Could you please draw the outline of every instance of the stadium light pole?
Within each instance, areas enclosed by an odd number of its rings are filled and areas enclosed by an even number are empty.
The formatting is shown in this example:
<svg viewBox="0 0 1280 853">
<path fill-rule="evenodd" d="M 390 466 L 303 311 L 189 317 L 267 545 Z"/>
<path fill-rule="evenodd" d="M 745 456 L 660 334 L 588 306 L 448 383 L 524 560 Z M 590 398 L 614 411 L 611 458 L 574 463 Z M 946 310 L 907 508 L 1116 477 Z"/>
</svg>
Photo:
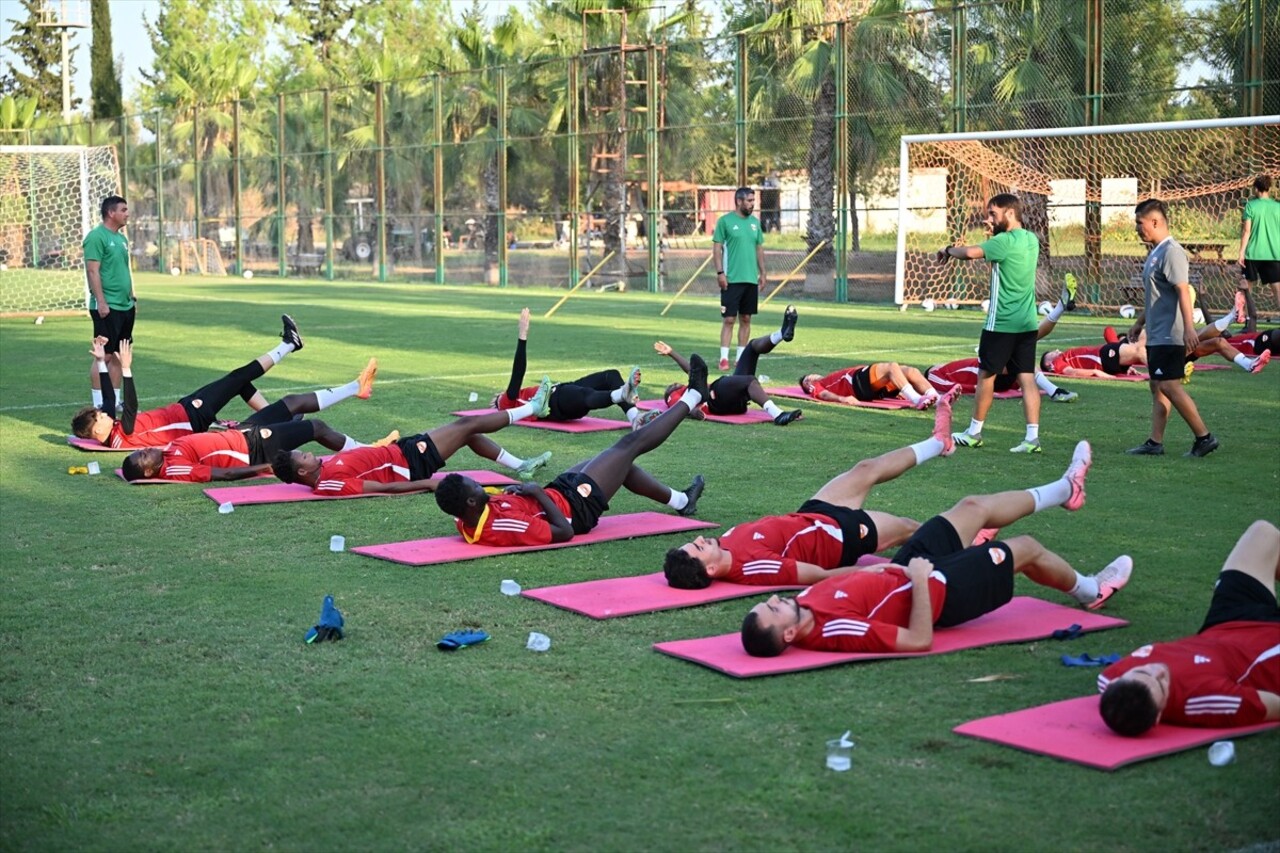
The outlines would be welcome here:
<svg viewBox="0 0 1280 853">
<path fill-rule="evenodd" d="M 67 13 L 68 0 L 60 0 L 57 9 L 48 0 L 41 10 L 41 16 L 37 26 L 60 29 L 61 55 L 62 112 L 64 122 L 69 123 L 71 119 L 71 89 L 69 29 L 85 29 L 88 25 L 84 22 L 78 2 L 76 8 L 77 14 L 73 20 Z"/>
</svg>

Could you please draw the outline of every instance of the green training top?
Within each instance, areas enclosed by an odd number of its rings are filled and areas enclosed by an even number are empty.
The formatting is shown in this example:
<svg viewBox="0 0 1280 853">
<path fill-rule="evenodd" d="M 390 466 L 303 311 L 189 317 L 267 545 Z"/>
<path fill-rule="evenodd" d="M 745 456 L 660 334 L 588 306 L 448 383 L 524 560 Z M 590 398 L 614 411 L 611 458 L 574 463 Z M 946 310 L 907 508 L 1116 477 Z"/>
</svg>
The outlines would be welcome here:
<svg viewBox="0 0 1280 853">
<path fill-rule="evenodd" d="M 995 235 L 981 244 L 985 257 L 991 264 L 990 305 L 984 328 L 989 331 L 1016 333 L 1034 331 L 1038 328 L 1035 301 L 1035 276 L 1040 246 L 1038 238 L 1026 228 L 1018 228 Z"/>
<path fill-rule="evenodd" d="M 120 234 L 100 224 L 86 235 L 83 244 L 85 261 L 99 261 L 103 293 L 108 306 L 114 310 L 127 310 L 134 307 L 134 301 L 127 240 Z M 90 310 L 97 310 L 97 302 L 90 288 Z"/>
<path fill-rule="evenodd" d="M 1244 209 L 1243 219 L 1252 223 L 1249 239 L 1245 248 L 1245 260 L 1280 261 L 1280 202 L 1270 198 L 1259 197 L 1248 201 Z"/>
<path fill-rule="evenodd" d="M 758 285 L 760 272 L 756 256 L 756 246 L 763 244 L 763 233 L 760 222 L 754 215 L 742 217 L 736 211 L 719 217 L 713 232 L 713 242 L 723 245 L 723 260 L 727 283 Z"/>
</svg>

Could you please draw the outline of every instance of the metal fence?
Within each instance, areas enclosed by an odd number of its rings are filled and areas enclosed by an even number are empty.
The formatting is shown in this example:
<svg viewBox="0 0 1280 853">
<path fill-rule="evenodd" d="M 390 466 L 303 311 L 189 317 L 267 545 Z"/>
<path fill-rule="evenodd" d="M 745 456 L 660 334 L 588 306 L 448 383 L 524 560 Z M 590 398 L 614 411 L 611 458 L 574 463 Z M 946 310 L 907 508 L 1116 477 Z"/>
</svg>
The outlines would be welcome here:
<svg viewBox="0 0 1280 853">
<path fill-rule="evenodd" d="M 798 267 L 794 286 L 821 299 L 889 302 L 893 292 L 898 139 L 904 134 L 1073 126 L 1280 113 L 1280 26 L 1261 0 L 1243 0 L 1240 32 L 1225 32 L 1210 0 L 1186 0 L 1191 33 L 1169 33 L 1167 5 L 1137 0 L 992 0 L 777 32 L 754 32 L 698 41 L 601 44 L 573 56 L 316 91 L 298 91 L 5 135 L 22 144 L 116 144 L 132 215 L 129 228 L 139 270 L 169 270 L 183 264 L 183 248 L 203 239 L 236 274 L 510 285 L 575 286 L 591 273 L 591 285 L 673 291 L 687 283 L 706 293 L 716 286 L 707 261 L 715 218 L 731 209 L 734 186 L 755 186 L 772 280 Z M 1205 69 L 1176 49 L 1192 37 L 1241 53 L 1233 81 L 1212 85 L 1192 79 Z"/>
</svg>

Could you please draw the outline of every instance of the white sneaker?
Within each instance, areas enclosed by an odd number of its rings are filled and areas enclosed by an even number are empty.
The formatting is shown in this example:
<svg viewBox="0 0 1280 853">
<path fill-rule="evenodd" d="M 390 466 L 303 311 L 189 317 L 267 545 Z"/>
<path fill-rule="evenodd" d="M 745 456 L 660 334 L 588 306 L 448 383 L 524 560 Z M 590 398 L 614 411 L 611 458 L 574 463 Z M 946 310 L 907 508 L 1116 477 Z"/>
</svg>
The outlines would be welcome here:
<svg viewBox="0 0 1280 853">
<path fill-rule="evenodd" d="M 1105 602 L 1128 583 L 1133 567 L 1132 558 L 1126 555 L 1122 555 L 1114 560 L 1098 573 L 1094 578 L 1098 584 L 1099 591 L 1094 601 L 1087 604 L 1086 609 L 1095 610 L 1101 608 Z"/>
</svg>

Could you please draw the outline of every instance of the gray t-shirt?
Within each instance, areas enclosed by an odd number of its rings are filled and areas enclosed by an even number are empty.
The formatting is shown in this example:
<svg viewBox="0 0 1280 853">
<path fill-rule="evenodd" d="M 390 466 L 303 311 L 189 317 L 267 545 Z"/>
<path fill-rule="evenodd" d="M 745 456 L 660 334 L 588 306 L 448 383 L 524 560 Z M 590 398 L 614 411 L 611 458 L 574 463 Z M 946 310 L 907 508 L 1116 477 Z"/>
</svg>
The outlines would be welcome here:
<svg viewBox="0 0 1280 853">
<path fill-rule="evenodd" d="M 1148 346 L 1171 346 L 1184 344 L 1184 330 L 1179 304 L 1177 285 L 1189 283 L 1189 263 L 1187 254 L 1181 245 L 1169 236 L 1150 252 L 1143 266 L 1142 275 L 1145 291 L 1145 324 Z"/>
</svg>

